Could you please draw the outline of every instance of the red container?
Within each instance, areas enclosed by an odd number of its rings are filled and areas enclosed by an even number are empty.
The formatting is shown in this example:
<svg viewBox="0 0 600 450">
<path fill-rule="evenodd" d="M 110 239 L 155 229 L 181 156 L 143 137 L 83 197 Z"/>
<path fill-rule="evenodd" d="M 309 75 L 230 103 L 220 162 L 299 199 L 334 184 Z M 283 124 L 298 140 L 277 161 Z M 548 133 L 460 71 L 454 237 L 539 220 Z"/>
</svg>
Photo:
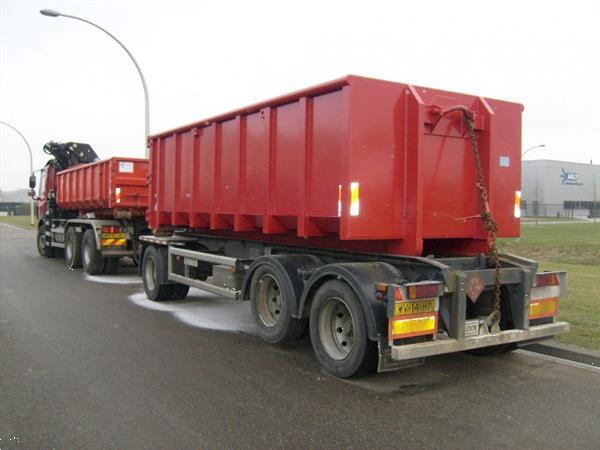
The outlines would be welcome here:
<svg viewBox="0 0 600 450">
<path fill-rule="evenodd" d="M 56 199 L 59 206 L 64 209 L 85 212 L 98 212 L 119 209 L 145 211 L 148 203 L 147 179 L 148 171 L 148 160 L 144 159 L 114 157 L 109 159 L 89 164 L 79 165 L 57 173 Z"/>
<path fill-rule="evenodd" d="M 498 224 L 500 237 L 518 236 L 520 221 L 515 216 L 515 191 L 520 190 L 521 104 L 354 76 L 341 79 L 159 134 L 151 138 L 150 206 L 148 216 L 151 228 L 188 227 L 206 233 L 298 245 L 395 254 L 418 255 L 431 252 L 477 253 L 486 250 L 486 233 L 479 218 L 480 206 L 473 152 L 460 111 L 440 116 L 439 112 L 461 104 L 474 112 L 480 152 L 489 195 L 489 205 Z"/>
</svg>

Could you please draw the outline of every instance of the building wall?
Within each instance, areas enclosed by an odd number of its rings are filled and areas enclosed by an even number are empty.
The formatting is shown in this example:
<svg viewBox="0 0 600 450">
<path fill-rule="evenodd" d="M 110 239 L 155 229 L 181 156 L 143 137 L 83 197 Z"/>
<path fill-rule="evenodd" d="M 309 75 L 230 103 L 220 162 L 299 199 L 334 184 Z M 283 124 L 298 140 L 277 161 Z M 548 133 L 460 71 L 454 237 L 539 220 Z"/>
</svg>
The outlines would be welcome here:
<svg viewBox="0 0 600 450">
<path fill-rule="evenodd" d="M 529 203 L 536 201 L 543 204 L 562 204 L 566 201 L 600 201 L 600 165 L 585 164 L 550 160 L 522 161 L 522 184 L 523 200 Z"/>
</svg>

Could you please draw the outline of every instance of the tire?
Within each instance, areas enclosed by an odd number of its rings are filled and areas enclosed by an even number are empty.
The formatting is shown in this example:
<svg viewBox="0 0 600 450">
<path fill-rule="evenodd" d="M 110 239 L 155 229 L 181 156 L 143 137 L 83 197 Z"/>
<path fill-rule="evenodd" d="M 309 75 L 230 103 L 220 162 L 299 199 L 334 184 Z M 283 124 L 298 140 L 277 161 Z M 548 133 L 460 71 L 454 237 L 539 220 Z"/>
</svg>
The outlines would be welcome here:
<svg viewBox="0 0 600 450">
<path fill-rule="evenodd" d="M 37 249 L 40 256 L 47 258 L 54 258 L 55 254 L 54 252 L 54 248 L 46 245 L 46 241 L 43 226 L 40 226 L 37 233 L 36 242 Z"/>
<path fill-rule="evenodd" d="M 144 289 L 148 299 L 153 301 L 182 300 L 186 297 L 189 291 L 189 286 L 178 283 L 164 283 L 162 274 L 166 273 L 166 266 L 167 262 L 163 253 L 153 246 L 150 246 L 144 253 L 142 261 L 142 266 L 141 271 Z"/>
<path fill-rule="evenodd" d="M 103 273 L 105 261 L 101 254 L 96 247 L 95 230 L 89 229 L 84 232 L 82 242 L 81 255 L 83 270 L 89 275 L 98 275 Z"/>
<path fill-rule="evenodd" d="M 375 372 L 377 367 L 377 344 L 369 340 L 367 333 L 366 319 L 360 301 L 352 290 L 346 283 L 336 280 L 326 282 L 320 287 L 313 298 L 310 314 L 310 333 L 313 350 L 320 365 L 325 372 L 340 378 L 348 378 L 355 375 L 365 375 Z"/>
<path fill-rule="evenodd" d="M 250 298 L 252 314 L 257 327 L 258 335 L 268 343 L 275 344 L 288 342 L 299 339 L 306 328 L 307 320 L 292 317 L 293 304 L 296 300 L 292 285 L 286 273 L 275 266 L 268 264 L 263 264 L 256 269 L 252 278 L 250 290 Z"/>
<path fill-rule="evenodd" d="M 103 273 L 108 275 L 110 274 L 114 274 L 117 272 L 119 264 L 119 259 L 121 258 L 115 257 L 111 257 L 109 258 L 105 258 L 104 268 Z"/>
<path fill-rule="evenodd" d="M 503 344 L 487 347 L 478 348 L 465 351 L 465 353 L 476 356 L 488 356 L 496 354 L 507 353 L 511 352 L 519 347 L 517 343 L 510 343 L 508 344 Z"/>
<path fill-rule="evenodd" d="M 82 267 L 81 256 L 81 248 L 82 240 L 80 235 L 74 227 L 69 227 L 66 234 L 65 239 L 65 246 L 64 253 L 66 266 L 71 269 L 77 269 Z"/>
</svg>

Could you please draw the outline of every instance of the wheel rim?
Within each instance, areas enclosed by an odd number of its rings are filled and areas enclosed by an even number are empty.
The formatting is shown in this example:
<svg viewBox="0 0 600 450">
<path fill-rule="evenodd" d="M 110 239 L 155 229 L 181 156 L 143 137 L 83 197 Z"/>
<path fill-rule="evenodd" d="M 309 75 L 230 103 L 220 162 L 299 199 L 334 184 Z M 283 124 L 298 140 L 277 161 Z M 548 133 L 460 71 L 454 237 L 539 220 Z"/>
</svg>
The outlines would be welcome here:
<svg viewBox="0 0 600 450">
<path fill-rule="evenodd" d="M 355 327 L 353 318 L 350 309 L 343 299 L 336 297 L 331 297 L 326 300 L 322 307 L 319 317 L 319 334 L 321 342 L 325 350 L 330 357 L 336 360 L 341 360 L 346 358 L 352 351 L 354 340 L 354 331 Z"/>
<path fill-rule="evenodd" d="M 146 282 L 146 285 L 149 291 L 155 290 L 157 274 L 156 265 L 153 258 L 149 257 L 146 261 L 144 272 L 144 278 Z"/>
<path fill-rule="evenodd" d="M 280 287 L 275 277 L 270 274 L 264 274 L 258 281 L 259 288 L 257 293 L 256 306 L 257 311 L 260 321 L 267 327 L 271 328 L 275 326 L 280 322 L 282 309 L 282 295 Z"/>
</svg>

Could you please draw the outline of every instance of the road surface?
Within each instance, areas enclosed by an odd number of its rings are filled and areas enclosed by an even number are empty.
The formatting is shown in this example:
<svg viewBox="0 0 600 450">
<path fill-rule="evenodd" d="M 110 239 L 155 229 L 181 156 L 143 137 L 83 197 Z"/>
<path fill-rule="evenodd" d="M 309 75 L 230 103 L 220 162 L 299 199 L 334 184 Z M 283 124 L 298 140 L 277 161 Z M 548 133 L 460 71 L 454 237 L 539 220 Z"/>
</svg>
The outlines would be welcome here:
<svg viewBox="0 0 600 450">
<path fill-rule="evenodd" d="M 600 371 L 537 358 L 526 352 L 481 358 L 459 353 L 429 359 L 423 367 L 344 382 L 323 374 L 315 363 L 308 338 L 288 346 L 269 346 L 254 336 L 247 303 L 233 303 L 195 290 L 185 302 L 156 304 L 146 301 L 133 267 L 123 269 L 121 274 L 105 278 L 87 278 L 79 271 L 68 271 L 60 259 L 44 260 L 36 254 L 33 231 L 0 226 L 0 448 L 346 448 L 597 448 L 600 441 Z"/>
</svg>

